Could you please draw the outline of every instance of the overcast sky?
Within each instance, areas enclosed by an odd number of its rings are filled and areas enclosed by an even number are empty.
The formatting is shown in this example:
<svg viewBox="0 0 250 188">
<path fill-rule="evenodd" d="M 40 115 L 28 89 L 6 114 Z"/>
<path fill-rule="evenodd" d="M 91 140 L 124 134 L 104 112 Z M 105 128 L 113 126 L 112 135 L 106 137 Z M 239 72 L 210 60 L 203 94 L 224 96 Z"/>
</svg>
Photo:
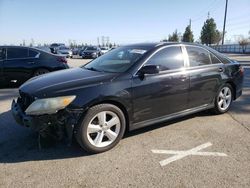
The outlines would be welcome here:
<svg viewBox="0 0 250 188">
<path fill-rule="evenodd" d="M 110 41 L 122 44 L 140 42 L 158 41 L 165 38 L 176 29 L 183 34 L 185 28 L 189 23 L 189 19 L 192 18 L 192 28 L 196 41 L 199 37 L 201 28 L 205 20 L 208 16 L 208 10 L 211 17 L 215 18 L 218 29 L 222 31 L 224 14 L 225 0 L 127 0 L 46 0 L 0 0 L 0 44 L 20 44 L 24 39 L 28 45 L 33 38 L 35 44 L 42 43 L 62 42 L 67 44 L 69 40 L 74 40 L 78 43 L 88 43 L 97 44 L 97 37 L 106 36 L 110 36 Z M 234 40 L 239 35 L 243 35 L 247 36 L 250 29 L 250 0 L 229 0 L 228 9 L 228 18 L 226 32 L 227 30 L 226 40 Z"/>
</svg>

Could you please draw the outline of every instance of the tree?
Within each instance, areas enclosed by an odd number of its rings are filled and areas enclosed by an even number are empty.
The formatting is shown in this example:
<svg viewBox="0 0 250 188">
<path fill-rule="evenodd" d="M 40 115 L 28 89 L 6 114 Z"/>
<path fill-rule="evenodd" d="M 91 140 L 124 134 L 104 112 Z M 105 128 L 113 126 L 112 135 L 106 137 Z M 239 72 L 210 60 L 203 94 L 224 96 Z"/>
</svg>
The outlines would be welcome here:
<svg viewBox="0 0 250 188">
<path fill-rule="evenodd" d="M 221 41 L 222 35 L 222 33 L 218 30 L 217 29 L 216 23 L 215 22 L 213 18 L 208 18 L 204 23 L 203 27 L 202 27 L 200 39 L 201 39 L 201 43 L 204 44 L 208 45 L 209 44 L 217 44 Z"/>
<path fill-rule="evenodd" d="M 173 31 L 173 34 L 168 36 L 168 41 L 173 42 L 179 42 L 179 36 L 177 31 L 176 29 L 174 33 Z"/>
<path fill-rule="evenodd" d="M 246 52 L 246 48 L 249 43 L 250 45 L 250 42 L 247 38 L 243 37 L 241 37 L 238 42 L 242 49 L 242 52 L 245 53 Z"/>
<path fill-rule="evenodd" d="M 193 31 L 192 33 L 191 27 L 189 24 L 186 28 L 182 38 L 183 43 L 184 42 L 193 42 L 194 40 Z"/>
</svg>

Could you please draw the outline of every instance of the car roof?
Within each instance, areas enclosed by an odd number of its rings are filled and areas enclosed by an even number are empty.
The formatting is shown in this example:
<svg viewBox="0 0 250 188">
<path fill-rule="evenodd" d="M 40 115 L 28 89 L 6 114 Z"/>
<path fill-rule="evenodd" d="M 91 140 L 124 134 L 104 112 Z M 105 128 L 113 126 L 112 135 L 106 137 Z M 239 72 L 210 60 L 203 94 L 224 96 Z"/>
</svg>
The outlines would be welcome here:
<svg viewBox="0 0 250 188">
<path fill-rule="evenodd" d="M 125 45 L 123 46 L 134 47 L 145 47 L 152 48 L 164 46 L 171 45 L 175 45 L 179 44 L 188 45 L 199 46 L 203 46 L 203 45 L 195 43 L 181 42 L 155 42 L 153 43 L 138 43 Z"/>
<path fill-rule="evenodd" d="M 42 50 L 36 47 L 20 46 L 8 45 L 3 45 L 5 46 L 0 46 L 0 48 L 24 48 L 38 50 Z"/>
</svg>

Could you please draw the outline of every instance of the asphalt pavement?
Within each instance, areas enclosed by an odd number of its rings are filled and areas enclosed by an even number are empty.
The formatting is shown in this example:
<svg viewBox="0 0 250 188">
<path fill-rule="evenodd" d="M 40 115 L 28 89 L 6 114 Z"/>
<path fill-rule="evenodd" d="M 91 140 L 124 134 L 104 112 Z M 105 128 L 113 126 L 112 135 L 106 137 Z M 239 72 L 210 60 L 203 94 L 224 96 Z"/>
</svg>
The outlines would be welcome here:
<svg viewBox="0 0 250 188">
<path fill-rule="evenodd" d="M 229 112 L 222 115 L 214 115 L 207 111 L 188 116 L 180 119 L 144 128 L 128 133 L 115 148 L 102 154 L 90 155 L 83 151 L 75 141 L 72 146 L 68 147 L 62 143 L 56 143 L 50 147 L 39 150 L 37 143 L 37 134 L 28 129 L 17 125 L 11 115 L 10 106 L 12 99 L 18 95 L 17 89 L 13 88 L 0 89 L 0 187 L 105 187 L 238 187 L 250 187 L 250 67 L 246 66 L 243 95 L 238 100 L 234 102 Z M 89 60 L 75 60 L 69 59 L 69 64 L 73 67 L 84 64 Z M 250 57 L 243 60 L 250 63 Z"/>
</svg>

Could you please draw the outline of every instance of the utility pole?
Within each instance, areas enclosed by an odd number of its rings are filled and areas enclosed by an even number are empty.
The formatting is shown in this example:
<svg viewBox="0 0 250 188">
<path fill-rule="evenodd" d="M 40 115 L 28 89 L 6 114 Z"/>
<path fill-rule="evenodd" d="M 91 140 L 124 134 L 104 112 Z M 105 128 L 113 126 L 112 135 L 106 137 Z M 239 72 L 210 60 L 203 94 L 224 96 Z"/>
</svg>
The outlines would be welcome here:
<svg viewBox="0 0 250 188">
<path fill-rule="evenodd" d="M 189 26 L 191 30 L 191 25 L 192 21 L 193 20 L 189 19 Z"/>
<path fill-rule="evenodd" d="M 222 46 L 224 44 L 225 30 L 226 23 L 227 11 L 228 0 L 226 0 L 225 10 L 224 21 L 223 29 L 222 40 Z"/>
</svg>

